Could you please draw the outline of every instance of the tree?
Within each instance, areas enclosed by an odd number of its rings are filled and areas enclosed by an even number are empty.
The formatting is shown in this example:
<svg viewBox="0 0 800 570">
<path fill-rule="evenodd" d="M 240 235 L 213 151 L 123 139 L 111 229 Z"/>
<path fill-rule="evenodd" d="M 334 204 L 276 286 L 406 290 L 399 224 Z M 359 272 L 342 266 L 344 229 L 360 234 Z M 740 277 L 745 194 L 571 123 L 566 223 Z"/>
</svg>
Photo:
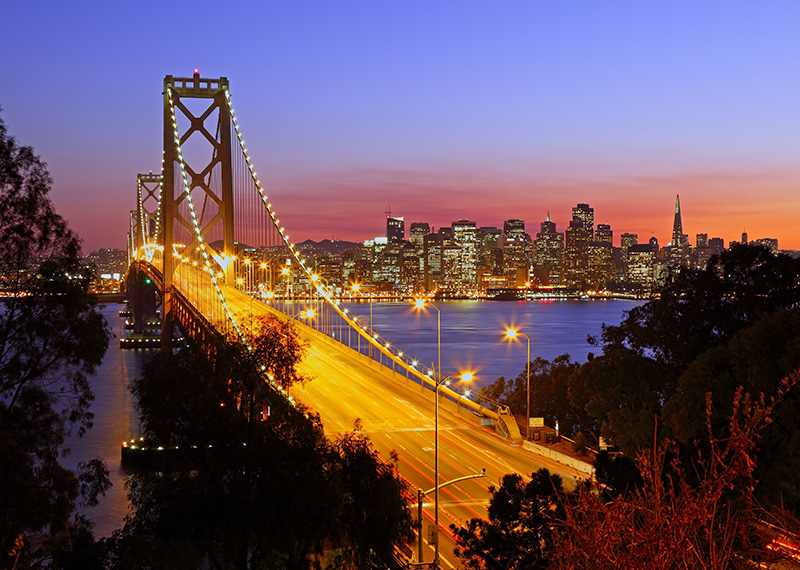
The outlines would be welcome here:
<svg viewBox="0 0 800 570">
<path fill-rule="evenodd" d="M 545 469 L 541 469 L 531 475 L 530 481 L 525 483 L 519 474 L 504 475 L 500 488 L 490 487 L 491 496 L 488 511 L 488 520 L 478 518 L 472 519 L 463 527 L 452 525 L 457 546 L 456 554 L 469 569 L 504 570 L 519 569 L 534 570 L 547 568 L 552 557 L 553 523 L 561 519 L 564 492 L 561 478 Z"/>
<path fill-rule="evenodd" d="M 250 320 L 247 336 L 249 348 L 241 344 L 226 345 L 220 352 L 221 360 L 232 366 L 230 391 L 236 400 L 242 417 L 252 422 L 266 412 L 266 407 L 271 403 L 275 404 L 275 396 L 282 400 L 283 396 L 277 396 L 276 386 L 285 391 L 296 383 L 304 382 L 308 380 L 299 370 L 298 366 L 306 352 L 306 345 L 300 338 L 291 319 L 280 319 L 273 316 L 259 316 Z"/>
<path fill-rule="evenodd" d="M 643 479 L 635 461 L 629 456 L 621 454 L 612 457 L 607 451 L 600 451 L 594 461 L 595 479 L 598 488 L 608 500 L 629 494 L 643 486 Z"/>
<path fill-rule="evenodd" d="M 586 421 L 585 428 L 599 428 L 600 434 L 612 441 L 624 452 L 634 454 L 640 447 L 649 445 L 652 441 L 653 415 L 660 412 L 663 395 L 670 383 L 662 365 L 656 361 L 641 355 L 626 347 L 612 345 L 605 348 L 605 353 L 585 363 L 569 380 L 569 398 L 572 405 L 594 420 L 593 424 Z"/>
<path fill-rule="evenodd" d="M 413 524 L 408 506 L 407 486 L 398 473 L 396 455 L 393 463 L 383 462 L 366 437 L 355 431 L 343 435 L 336 443 L 338 484 L 340 495 L 343 500 L 340 518 L 344 544 L 348 545 L 346 559 L 355 568 L 361 569 L 384 568 L 392 563 L 393 547 L 396 542 L 411 540 Z"/>
<path fill-rule="evenodd" d="M 783 309 L 799 307 L 800 301 L 800 261 L 783 254 L 775 254 L 765 247 L 735 244 L 732 248 L 710 259 L 705 269 L 683 268 L 674 272 L 659 292 L 659 297 L 629 311 L 619 326 L 603 326 L 602 339 L 605 345 L 621 345 L 647 356 L 672 369 L 675 379 L 698 356 L 707 350 L 721 344 L 735 333 L 758 320 L 761 316 Z"/>
<path fill-rule="evenodd" d="M 704 441 L 707 430 L 704 419 L 705 397 L 708 392 L 712 392 L 716 403 L 709 419 L 715 431 L 723 429 L 729 420 L 735 393 L 740 388 L 751 394 L 771 395 L 777 393 L 784 378 L 800 367 L 800 310 L 780 310 L 767 315 L 736 334 L 727 342 L 700 355 L 680 377 L 677 391 L 665 405 L 663 411 L 663 423 L 671 437 L 688 447 Z M 759 480 L 758 495 L 774 504 L 782 503 L 793 508 L 800 508 L 800 416 L 797 411 L 800 395 L 790 391 L 775 405 L 769 425 L 765 427 L 759 441 L 758 464 L 755 477 Z"/>
<path fill-rule="evenodd" d="M 598 423 L 601 432 L 628 454 L 635 456 L 637 451 L 651 446 L 652 418 L 661 415 L 665 404 L 672 419 L 659 422 L 658 438 L 670 437 L 669 429 L 675 428 L 678 439 L 687 443 L 680 431 L 704 434 L 702 423 L 705 393 L 711 389 L 716 402 L 728 402 L 743 378 L 741 374 L 730 374 L 723 364 L 725 347 L 738 334 L 778 311 L 797 311 L 800 306 L 800 261 L 761 247 L 738 244 L 718 256 L 713 256 L 705 269 L 680 268 L 672 272 L 657 298 L 630 310 L 618 326 L 604 326 L 602 336 L 603 354 L 587 362 L 573 378 L 574 384 L 569 388 L 572 404 Z M 752 368 L 748 375 L 771 382 L 771 389 L 791 368 L 783 366 L 778 374 L 761 374 Z M 755 345 L 740 344 L 737 349 L 740 355 L 755 353 Z M 713 369 L 721 373 L 714 376 L 697 372 Z M 756 394 L 765 388 L 753 385 L 751 393 Z M 703 379 L 699 382 L 690 381 L 693 376 Z"/>
<path fill-rule="evenodd" d="M 326 550 L 341 548 L 345 554 L 338 560 L 347 567 L 382 567 L 391 560 L 392 544 L 410 533 L 410 515 L 403 499 L 404 486 L 394 468 L 382 464 L 366 438 L 350 433 L 334 444 L 326 439 L 319 417 L 299 405 L 293 406 L 277 387 L 300 379 L 294 367 L 303 351 L 289 323 L 265 320 L 261 329 L 265 338 L 252 337 L 253 350 L 222 344 L 207 352 L 196 348 L 157 354 L 133 385 L 149 444 L 173 449 L 158 471 L 141 470 L 128 478 L 132 512 L 119 532 L 107 542 L 108 566 L 115 569 L 173 567 L 177 557 L 185 568 L 306 568 Z M 131 565 L 129 555 L 147 544 Z"/>
<path fill-rule="evenodd" d="M 0 549 L 7 554 L 21 535 L 24 543 L 18 569 L 29 565 L 57 564 L 51 556 L 61 540 L 66 540 L 75 503 L 81 497 L 89 505 L 108 487 L 107 472 L 99 462 L 88 463 L 80 477 L 59 465 L 58 456 L 66 435 L 75 428 L 80 436 L 91 427 L 92 415 L 89 409 L 93 397 L 88 379 L 102 360 L 110 336 L 93 299 L 86 293 L 91 272 L 81 261 L 79 239 L 56 212 L 48 196 L 52 182 L 45 165 L 30 147 L 19 146 L 0 120 L 0 290 L 3 296 L 0 308 L 0 458 Z"/>
<path fill-rule="evenodd" d="M 668 442 L 638 455 L 637 464 L 642 477 L 642 483 L 613 497 L 587 489 L 580 489 L 564 503 L 563 520 L 557 525 L 553 542 L 553 569 L 594 568 L 599 570 L 623 568 L 684 569 L 706 569 L 751 568 L 777 558 L 772 540 L 777 535 L 768 523 L 775 520 L 787 520 L 777 511 L 761 510 L 754 496 L 758 433 L 768 424 L 776 402 L 786 395 L 788 389 L 800 382 L 800 373 L 795 373 L 784 381 L 782 390 L 774 400 L 752 399 L 740 389 L 734 394 L 728 425 L 722 433 L 714 433 L 711 426 L 712 405 L 710 394 L 707 399 L 706 414 L 709 446 L 704 456 L 681 460 L 680 453 L 671 453 L 675 443 Z"/>
<path fill-rule="evenodd" d="M 570 379 L 579 370 L 580 365 L 572 360 L 568 354 L 562 354 L 551 361 L 538 357 L 530 363 L 530 407 L 531 415 L 544 417 L 549 426 L 559 422 L 561 432 L 570 436 L 581 429 L 587 428 L 587 418 L 582 408 L 573 406 L 569 395 Z M 526 404 L 528 372 L 526 367 L 514 380 L 506 380 L 503 376 L 488 386 L 480 388 L 478 395 L 508 406 L 513 413 L 523 415 L 527 412 Z"/>
</svg>

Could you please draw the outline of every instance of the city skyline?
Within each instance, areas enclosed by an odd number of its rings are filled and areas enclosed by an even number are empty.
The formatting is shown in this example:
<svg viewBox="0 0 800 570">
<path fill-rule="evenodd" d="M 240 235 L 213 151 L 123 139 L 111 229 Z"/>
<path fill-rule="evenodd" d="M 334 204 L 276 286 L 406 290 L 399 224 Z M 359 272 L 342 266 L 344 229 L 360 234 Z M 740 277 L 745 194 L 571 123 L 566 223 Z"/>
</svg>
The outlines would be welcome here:
<svg viewBox="0 0 800 570">
<path fill-rule="evenodd" d="M 554 225 L 556 231 L 564 232 L 574 215 L 574 206 L 569 208 L 570 216 L 560 223 L 549 209 L 540 220 L 535 220 L 513 217 L 491 220 L 487 223 L 480 223 L 473 217 L 463 217 L 440 223 L 433 223 L 428 218 L 412 219 L 390 209 L 390 203 L 385 205 L 383 222 L 394 219 L 404 221 L 404 240 L 411 240 L 410 228 L 412 224 L 425 224 L 429 226 L 431 233 L 447 228 L 456 223 L 465 221 L 474 222 L 478 229 L 496 228 L 502 231 L 504 221 L 522 221 L 526 235 L 533 236 L 538 232 L 540 224 L 547 222 Z M 661 247 L 675 244 L 674 238 L 676 229 L 675 222 L 681 220 L 682 212 L 679 206 L 680 193 L 673 198 L 672 222 L 668 233 L 672 236 L 661 240 L 655 232 L 643 235 L 638 232 L 617 228 L 613 222 L 606 221 L 606 216 L 596 218 L 591 225 L 593 230 L 601 225 L 610 227 L 613 235 L 611 242 L 614 246 L 621 246 L 621 236 L 625 234 L 635 234 L 642 244 L 655 237 Z M 704 235 L 706 240 L 710 238 L 722 239 L 726 245 L 740 242 L 743 235 L 748 235 L 748 243 L 766 239 L 777 239 L 781 250 L 788 250 L 780 245 L 780 240 L 772 235 L 757 236 L 749 233 L 745 226 L 739 233 L 728 237 L 712 234 L 699 228 L 697 232 L 690 233 L 683 232 L 688 244 L 694 247 L 699 236 Z M 377 233 L 367 238 L 359 240 L 335 237 L 323 237 L 315 241 L 327 239 L 346 241 L 358 243 L 388 236 L 388 228 L 385 224 L 382 228 L 375 229 Z M 579 202 L 578 206 L 592 206 L 594 205 Z M 678 228 L 682 230 L 682 222 L 679 222 Z"/>
<path fill-rule="evenodd" d="M 691 237 L 700 232 L 734 242 L 745 228 L 752 238 L 775 237 L 783 249 L 800 249 L 800 230 L 794 220 L 800 208 L 800 123 L 795 109 L 800 80 L 788 73 L 800 50 L 792 24 L 800 14 L 800 6 L 783 1 L 766 7 L 710 4 L 683 6 L 660 3 L 601 6 L 512 2 L 498 7 L 469 2 L 453 6 L 412 3 L 388 7 L 359 2 L 281 6 L 234 5 L 221 10 L 209 4 L 180 2 L 98 6 L 88 1 L 42 7 L 35 2 L 10 5 L 0 28 L 0 49 L 15 56 L 4 62 L 0 98 L 3 119 L 21 144 L 31 145 L 47 164 L 54 179 L 53 199 L 59 211 L 84 241 L 84 251 L 124 245 L 128 211 L 134 207 L 135 175 L 160 168 L 163 117 L 161 91 L 164 75 L 189 76 L 196 67 L 204 77 L 226 76 L 249 149 L 276 210 L 297 240 L 335 238 L 359 242 L 381 234 L 385 203 L 395 215 L 440 226 L 465 217 L 484 227 L 514 217 L 536 225 L 549 213 L 561 230 L 569 223 L 571 206 L 581 202 L 593 204 L 599 222 L 664 243 L 670 240 L 674 196 L 681 194 L 684 230 Z M 190 41 L 165 43 L 152 38 L 171 38 L 175 28 L 232 30 L 230 46 L 202 34 Z"/>
</svg>

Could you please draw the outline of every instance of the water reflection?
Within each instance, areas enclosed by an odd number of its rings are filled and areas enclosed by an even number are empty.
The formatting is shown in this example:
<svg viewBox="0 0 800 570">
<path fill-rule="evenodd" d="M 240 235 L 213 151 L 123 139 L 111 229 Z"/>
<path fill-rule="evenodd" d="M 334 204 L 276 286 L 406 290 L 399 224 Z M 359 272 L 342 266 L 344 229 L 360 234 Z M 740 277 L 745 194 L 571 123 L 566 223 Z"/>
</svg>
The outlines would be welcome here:
<svg viewBox="0 0 800 570">
<path fill-rule="evenodd" d="M 445 374 L 471 369 L 477 374 L 475 385 L 481 386 L 491 383 L 500 376 L 515 377 L 525 370 L 526 348 L 522 342 L 510 343 L 504 338 L 507 327 L 515 327 L 531 337 L 531 358 L 542 357 L 549 360 L 568 352 L 577 362 L 584 362 L 589 352 L 600 353 L 600 348 L 587 344 L 588 335 L 600 336 L 603 324 L 618 325 L 624 312 L 642 303 L 624 300 L 598 300 L 593 301 L 530 301 L 510 302 L 488 301 L 449 301 L 437 302 L 441 315 L 442 367 Z M 415 309 L 411 303 L 396 303 L 374 302 L 372 308 L 374 329 L 409 357 L 429 366 L 437 360 L 437 312 L 431 308 L 426 314 Z M 369 303 L 353 303 L 346 306 L 364 323 L 369 323 Z"/>
<path fill-rule="evenodd" d="M 108 304 L 101 309 L 114 335 L 104 359 L 91 381 L 95 397 L 91 410 L 94 414 L 94 426 L 83 438 L 70 437 L 64 445 L 72 450 L 63 461 L 66 467 L 75 468 L 78 462 L 99 456 L 105 461 L 109 469 L 113 486 L 100 501 L 97 507 L 83 511 L 86 516 L 95 523 L 94 531 L 97 538 L 110 535 L 114 530 L 122 526 L 127 507 L 127 498 L 124 486 L 124 475 L 120 463 L 120 446 L 122 442 L 138 435 L 138 420 L 129 386 L 130 381 L 138 375 L 139 367 L 149 352 L 144 350 L 123 350 L 119 348 L 118 338 L 123 335 L 124 319 L 117 316 L 122 305 Z"/>
</svg>

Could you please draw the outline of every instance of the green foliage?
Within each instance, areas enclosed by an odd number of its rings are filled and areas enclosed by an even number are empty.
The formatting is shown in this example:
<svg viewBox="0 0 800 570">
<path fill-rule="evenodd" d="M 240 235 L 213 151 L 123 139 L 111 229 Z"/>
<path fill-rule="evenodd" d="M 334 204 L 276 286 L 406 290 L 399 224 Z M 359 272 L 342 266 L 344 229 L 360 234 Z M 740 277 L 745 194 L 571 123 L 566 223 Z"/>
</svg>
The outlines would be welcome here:
<svg viewBox="0 0 800 570">
<path fill-rule="evenodd" d="M 771 415 L 800 379 L 800 371 L 789 376 L 773 401 L 750 397 L 739 388 L 729 404 L 730 414 L 721 435 L 711 428 L 712 406 L 709 398 L 704 413 L 709 436 L 704 456 L 689 456 L 676 451 L 676 443 L 667 441 L 635 457 L 599 453 L 595 463 L 597 484 L 582 484 L 568 494 L 561 489 L 560 480 L 543 469 L 533 475 L 527 484 L 518 474 L 506 475 L 499 489 L 492 488 L 487 520 L 471 519 L 465 527 L 455 528 L 458 553 L 466 567 L 485 570 L 546 568 L 553 570 L 587 568 L 602 570 L 629 569 L 726 569 L 793 566 L 777 549 L 773 539 L 797 536 L 797 524 L 780 509 L 762 509 L 755 499 L 755 459 L 760 432 L 771 425 Z M 794 556 L 791 537 L 787 551 Z M 769 565 L 779 560 L 785 565 Z"/>
<path fill-rule="evenodd" d="M 335 445 L 339 492 L 342 498 L 341 513 L 338 517 L 342 525 L 344 543 L 348 544 L 346 560 L 356 568 L 383 568 L 382 564 L 391 561 L 395 542 L 411 540 L 413 524 L 404 494 L 407 489 L 396 468 L 396 463 L 390 464 L 382 462 L 368 440 L 354 431 L 344 435 Z"/>
<path fill-rule="evenodd" d="M 80 476 L 60 466 L 58 459 L 66 435 L 74 428 L 81 434 L 91 427 L 92 415 L 89 411 L 93 396 L 88 380 L 106 352 L 109 336 L 102 316 L 86 292 L 91 273 L 80 261 L 80 242 L 54 208 L 48 196 L 52 182 L 45 165 L 30 147 L 19 147 L 0 120 L 0 288 L 4 295 L 0 309 L 0 492 L 0 550 L 9 553 L 20 534 L 25 544 L 17 567 L 57 565 L 52 554 L 66 548 L 82 523 L 70 520 L 77 499 L 84 493 L 83 502 L 90 506 L 109 484 L 106 471 L 96 460 L 86 464 Z"/>
<path fill-rule="evenodd" d="M 599 456 L 596 464 L 598 480 L 607 484 L 598 491 L 581 487 L 564 502 L 563 519 L 556 523 L 552 569 L 593 568 L 600 570 L 623 568 L 685 569 L 776 567 L 768 564 L 778 558 L 771 542 L 777 531 L 796 536 L 796 524 L 789 522 L 780 509 L 763 510 L 752 495 L 757 483 L 754 477 L 756 446 L 760 433 L 769 423 L 775 405 L 760 398 L 752 399 L 738 389 L 731 403 L 731 413 L 722 437 L 710 430 L 711 402 L 709 398 L 705 415 L 709 431 L 705 454 L 691 457 L 675 452 L 674 442 L 667 441 L 637 455 L 635 467 L 630 460 Z M 785 388 L 796 385 L 800 375 L 795 373 L 786 383 Z M 767 521 L 776 521 L 781 527 L 767 525 Z M 776 398 L 781 399 L 786 393 L 783 389 Z"/>
<path fill-rule="evenodd" d="M 783 310 L 765 316 L 751 326 L 742 330 L 725 343 L 706 352 L 696 359 L 680 377 L 678 392 L 664 405 L 663 422 L 675 439 L 687 445 L 694 441 L 704 441 L 708 435 L 704 420 L 705 394 L 711 392 L 715 403 L 710 419 L 711 427 L 718 433 L 723 433 L 732 411 L 730 403 L 739 387 L 749 394 L 773 396 L 782 388 L 784 379 L 800 367 L 800 313 L 796 310 Z M 794 508 L 800 507 L 800 436 L 800 416 L 796 412 L 800 396 L 791 391 L 774 410 L 770 424 L 765 427 L 759 443 L 757 478 L 762 481 L 759 493 L 773 503 L 783 503 Z"/>
<path fill-rule="evenodd" d="M 229 367 L 220 366 L 214 361 L 209 360 L 197 346 L 183 348 L 178 356 L 168 352 L 157 352 L 142 365 L 141 374 L 131 386 L 140 420 L 148 440 L 163 446 L 186 445 L 205 445 L 233 440 L 233 426 L 229 424 L 235 420 L 229 410 L 236 404 L 228 389 Z"/>
<path fill-rule="evenodd" d="M 488 511 L 488 520 L 476 518 L 469 521 L 466 526 L 459 527 L 452 525 L 457 545 L 456 554 L 468 568 L 489 570 L 526 569 L 546 569 L 552 554 L 553 533 L 552 523 L 562 518 L 561 512 L 564 492 L 561 478 L 545 469 L 541 469 L 531 475 L 531 480 L 525 483 L 519 474 L 504 475 L 500 488 L 490 487 L 491 496 Z"/>
<path fill-rule="evenodd" d="M 611 456 L 607 451 L 600 451 L 594 461 L 595 477 L 596 484 L 606 498 L 611 499 L 624 495 L 628 495 L 632 492 L 641 488 L 643 484 L 643 479 L 635 462 L 631 457 L 624 455 Z"/>
</svg>

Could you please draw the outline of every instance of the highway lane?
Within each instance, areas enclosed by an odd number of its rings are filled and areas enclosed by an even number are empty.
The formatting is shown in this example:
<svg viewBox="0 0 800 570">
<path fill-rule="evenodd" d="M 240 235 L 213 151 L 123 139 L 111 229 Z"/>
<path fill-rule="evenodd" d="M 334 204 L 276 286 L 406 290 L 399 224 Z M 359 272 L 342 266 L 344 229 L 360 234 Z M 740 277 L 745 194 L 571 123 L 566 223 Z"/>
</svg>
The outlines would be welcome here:
<svg viewBox="0 0 800 570">
<path fill-rule="evenodd" d="M 429 489 L 434 486 L 434 397 L 432 391 L 405 377 L 404 373 L 395 372 L 298 322 L 299 335 L 308 343 L 307 353 L 301 365 L 301 371 L 312 379 L 308 383 L 292 387 L 291 395 L 320 414 L 326 434 L 332 438 L 353 429 L 356 421 L 384 460 L 389 461 L 393 453 L 397 453 L 399 470 L 414 497 L 418 488 Z M 493 428 L 482 426 L 474 412 L 440 396 L 439 439 L 439 461 L 440 483 L 486 470 L 486 477 L 464 481 L 440 489 L 440 556 L 443 568 L 462 568 L 453 552 L 454 544 L 449 524 L 462 524 L 474 517 L 485 518 L 489 499 L 488 486 L 498 484 L 503 475 L 514 472 L 528 479 L 532 472 L 544 467 L 561 476 L 569 489 L 583 476 L 574 470 L 532 453 L 495 433 Z M 255 316 L 275 313 L 272 308 L 231 287 L 225 287 L 225 294 L 234 314 Z M 425 498 L 423 513 L 428 525 L 432 524 L 434 498 L 432 493 Z M 425 541 L 424 561 L 433 559 L 433 548 Z M 184 292 L 192 294 L 195 288 L 190 281 L 181 285 Z M 240 318 L 241 324 L 246 326 L 248 318 Z"/>
<path fill-rule="evenodd" d="M 305 338 L 309 339 L 310 349 L 303 363 L 304 372 L 314 377 L 312 381 L 293 389 L 293 395 L 320 413 L 327 434 L 332 437 L 351 429 L 356 418 L 361 419 L 361 431 L 369 437 L 378 452 L 388 460 L 394 450 L 399 455 L 399 471 L 414 489 L 429 489 L 433 487 L 434 457 L 434 404 L 432 391 L 409 381 L 404 377 L 344 347 L 330 344 L 302 325 Z M 440 489 L 440 526 L 443 531 L 440 553 L 447 567 L 459 567 L 453 553 L 453 544 L 448 527 L 451 523 L 462 524 L 471 518 L 485 518 L 489 499 L 488 485 L 497 485 L 503 475 L 514 472 L 528 478 L 532 472 L 544 467 L 561 476 L 569 488 L 580 475 L 574 471 L 530 452 L 496 434 L 492 429 L 480 426 L 476 415 L 451 401 L 440 398 L 439 439 L 439 459 L 440 483 L 486 470 L 486 478 L 466 481 Z M 433 494 L 425 499 L 424 516 L 433 521 Z M 429 561 L 434 554 L 429 549 L 424 556 Z"/>
</svg>

